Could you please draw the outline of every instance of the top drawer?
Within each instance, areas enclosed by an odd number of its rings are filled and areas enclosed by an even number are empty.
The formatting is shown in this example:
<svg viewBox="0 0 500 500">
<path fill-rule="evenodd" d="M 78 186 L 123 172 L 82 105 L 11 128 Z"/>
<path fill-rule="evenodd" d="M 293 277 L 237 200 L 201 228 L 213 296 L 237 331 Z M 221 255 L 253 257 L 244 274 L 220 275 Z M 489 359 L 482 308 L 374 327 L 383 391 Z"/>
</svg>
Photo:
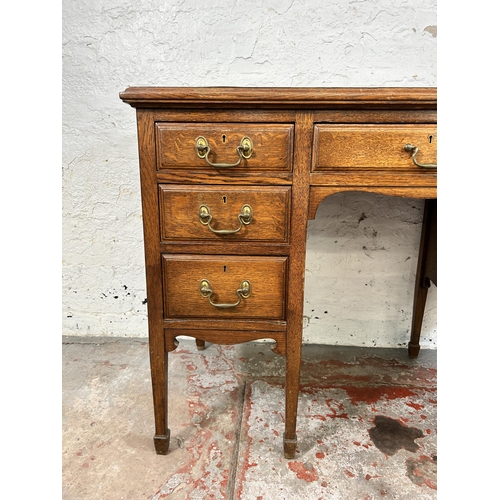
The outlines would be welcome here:
<svg viewBox="0 0 500 500">
<path fill-rule="evenodd" d="M 285 124 L 193 123 L 172 123 L 162 122 L 156 124 L 156 135 L 158 158 L 158 170 L 179 170 L 177 169 L 224 171 L 292 171 L 293 124 Z"/>
<path fill-rule="evenodd" d="M 405 145 L 410 144 L 419 148 L 415 159 L 422 164 L 436 164 L 437 142 L 437 125 L 339 125 L 317 124 L 314 130 L 314 148 L 312 169 L 318 171 L 345 170 L 395 169 L 400 171 L 420 169 L 412 160 L 412 153 L 405 151 Z"/>
</svg>

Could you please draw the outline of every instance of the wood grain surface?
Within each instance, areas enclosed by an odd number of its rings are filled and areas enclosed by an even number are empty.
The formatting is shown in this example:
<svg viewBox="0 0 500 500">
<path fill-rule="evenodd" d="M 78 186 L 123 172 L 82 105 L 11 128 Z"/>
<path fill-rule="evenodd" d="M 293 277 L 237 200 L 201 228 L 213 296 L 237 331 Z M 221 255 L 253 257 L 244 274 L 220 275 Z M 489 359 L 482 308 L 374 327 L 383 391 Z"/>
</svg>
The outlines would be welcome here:
<svg viewBox="0 0 500 500">
<path fill-rule="evenodd" d="M 375 87 L 370 88 L 362 87 L 334 88 L 312 87 L 251 87 L 160 87 L 144 86 L 142 87 L 130 87 L 120 93 L 120 99 L 134 107 L 149 108 L 207 108 L 272 109 L 330 109 L 341 108 L 350 110 L 358 108 L 387 109 L 436 109 L 437 89 L 420 87 L 407 88 Z"/>
<path fill-rule="evenodd" d="M 293 130 L 293 125 L 281 124 L 225 123 L 158 123 L 156 132 L 158 153 L 158 170 L 179 169 L 195 169 L 215 171 L 270 171 L 274 170 L 283 171 L 291 171 L 291 153 Z M 249 137 L 253 143 L 253 151 L 251 157 L 247 159 L 243 159 L 239 165 L 230 169 L 223 168 L 219 169 L 209 165 L 204 159 L 198 157 L 196 150 L 196 139 L 202 135 L 208 142 L 210 149 L 208 159 L 213 163 L 236 163 L 239 158 L 237 148 L 244 137 Z"/>
<path fill-rule="evenodd" d="M 287 271 L 287 258 L 283 257 L 237 256 L 173 255 L 163 255 L 164 299 L 164 310 L 165 318 L 175 317 L 194 318 L 252 318 L 283 319 L 285 315 L 285 287 Z M 239 300 L 236 292 L 243 280 L 251 281 L 251 296 L 242 300 L 238 306 L 227 309 L 220 309 L 212 305 L 200 292 L 200 282 L 205 279 L 209 280 L 213 293 L 211 300 L 215 303 L 235 303 Z"/>
<path fill-rule="evenodd" d="M 162 241 L 193 240 L 208 240 L 212 242 L 239 241 L 259 241 L 284 242 L 288 240 L 290 219 L 289 215 L 291 188 L 268 186 L 258 187 L 236 186 L 183 186 L 159 185 L 161 237 Z M 203 205 L 209 208 L 211 217 L 210 226 L 213 230 L 235 230 L 242 227 L 236 234 L 221 235 L 213 232 L 208 226 L 203 224 L 199 217 L 199 208 Z M 248 225 L 240 224 L 238 217 L 244 205 L 249 205 L 252 210 L 252 219 Z"/>
<path fill-rule="evenodd" d="M 315 125 L 314 135 L 313 170 L 343 170 L 352 169 L 359 170 L 368 169 L 379 170 L 384 169 L 417 171 L 422 170 L 414 164 L 410 154 L 403 149 L 406 144 L 411 144 L 419 148 L 417 159 L 420 163 L 436 163 L 437 149 L 437 127 L 432 125 L 327 125 Z"/>
</svg>

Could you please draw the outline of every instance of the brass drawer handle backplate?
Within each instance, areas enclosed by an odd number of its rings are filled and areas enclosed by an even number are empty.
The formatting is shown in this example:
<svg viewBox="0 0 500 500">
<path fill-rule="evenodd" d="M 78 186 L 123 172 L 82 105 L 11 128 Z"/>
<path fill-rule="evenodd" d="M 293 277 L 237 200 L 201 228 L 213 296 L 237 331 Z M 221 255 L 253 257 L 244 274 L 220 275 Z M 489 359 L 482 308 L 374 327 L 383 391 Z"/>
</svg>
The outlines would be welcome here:
<svg viewBox="0 0 500 500">
<path fill-rule="evenodd" d="M 196 152 L 199 158 L 205 159 L 206 163 L 215 168 L 229 168 L 238 166 L 241 163 L 242 159 L 249 159 L 253 152 L 253 144 L 250 138 L 245 136 L 241 140 L 240 145 L 236 148 L 239 158 L 237 162 L 232 164 L 224 163 L 213 163 L 209 160 L 208 156 L 210 152 L 210 147 L 206 138 L 202 136 L 196 137 Z"/>
<path fill-rule="evenodd" d="M 422 164 L 417 161 L 416 156 L 419 150 L 418 147 L 411 144 L 407 144 L 403 147 L 405 151 L 412 155 L 412 159 L 415 165 L 422 168 L 437 168 L 437 164 Z"/>
<path fill-rule="evenodd" d="M 243 225 L 247 225 L 251 223 L 253 214 L 252 207 L 247 204 L 242 206 L 240 213 L 237 217 L 239 221 L 240 225 L 237 229 L 223 229 L 217 230 L 212 228 L 210 224 L 212 220 L 212 216 L 210 212 L 210 208 L 206 205 L 200 205 L 198 213 L 200 222 L 205 225 L 214 233 L 220 235 L 227 235 L 234 234 L 238 232 L 242 229 Z"/>
<path fill-rule="evenodd" d="M 242 298 L 245 299 L 249 297 L 251 293 L 251 284 L 249 280 L 243 280 L 240 285 L 240 287 L 236 291 L 239 300 L 235 303 L 216 303 L 212 302 L 211 297 L 213 293 L 210 283 L 207 279 L 202 279 L 200 283 L 200 292 L 203 297 L 208 299 L 209 303 L 213 306 L 220 309 L 226 309 L 235 307 L 239 305 Z"/>
</svg>

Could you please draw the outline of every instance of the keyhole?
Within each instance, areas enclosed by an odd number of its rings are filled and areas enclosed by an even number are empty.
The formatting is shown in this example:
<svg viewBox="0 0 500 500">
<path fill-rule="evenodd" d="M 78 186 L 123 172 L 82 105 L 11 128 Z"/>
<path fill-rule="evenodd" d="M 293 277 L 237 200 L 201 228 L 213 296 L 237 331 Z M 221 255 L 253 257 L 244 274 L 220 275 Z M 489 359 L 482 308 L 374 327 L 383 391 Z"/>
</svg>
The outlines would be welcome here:
<svg viewBox="0 0 500 500">
<path fill-rule="evenodd" d="M 222 136 L 222 142 L 225 143 L 226 141 L 226 136 L 224 133 Z"/>
<path fill-rule="evenodd" d="M 222 196 L 223 203 L 226 204 L 227 202 L 227 198 L 224 194 L 224 196 Z"/>
<path fill-rule="evenodd" d="M 223 267 L 223 272 L 226 273 L 226 269 L 227 269 L 225 265 Z"/>
<path fill-rule="evenodd" d="M 432 143 L 433 137 L 433 135 L 429 135 L 429 143 Z"/>
</svg>

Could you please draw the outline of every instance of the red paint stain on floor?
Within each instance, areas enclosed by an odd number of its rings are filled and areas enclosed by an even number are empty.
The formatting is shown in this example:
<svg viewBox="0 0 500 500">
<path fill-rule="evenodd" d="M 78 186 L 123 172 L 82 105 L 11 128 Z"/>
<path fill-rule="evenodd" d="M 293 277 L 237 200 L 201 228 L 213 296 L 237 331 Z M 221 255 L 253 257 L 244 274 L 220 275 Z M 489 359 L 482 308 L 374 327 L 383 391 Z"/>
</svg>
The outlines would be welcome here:
<svg viewBox="0 0 500 500">
<path fill-rule="evenodd" d="M 344 408 L 345 409 L 343 404 L 338 401 L 334 401 L 333 399 L 327 399 L 325 402 L 328 407 L 331 411 L 331 413 L 325 415 L 328 417 L 333 419 L 334 418 L 344 418 L 348 419 L 349 417 L 346 412 L 345 414 Z"/>
<path fill-rule="evenodd" d="M 421 455 L 418 460 L 416 459 L 407 459 L 407 475 L 413 483 L 420 486 L 424 485 L 433 490 L 437 490 L 437 460 Z"/>
<path fill-rule="evenodd" d="M 325 456 L 326 455 L 322 452 L 317 452 L 316 454 L 316 458 L 321 459 L 323 459 Z"/>
<path fill-rule="evenodd" d="M 289 469 L 296 474 L 297 478 L 308 482 L 312 482 L 318 480 L 318 475 L 314 467 L 308 468 L 303 462 L 294 461 L 287 464 Z"/>
<path fill-rule="evenodd" d="M 351 477 L 355 477 L 355 474 L 348 470 L 344 470 L 344 472 L 347 476 L 353 478 Z"/>
<path fill-rule="evenodd" d="M 366 387 L 345 386 L 341 389 L 345 390 L 353 405 L 358 405 L 358 403 L 363 402 L 370 404 L 376 403 L 382 399 L 390 400 L 401 399 L 406 397 L 415 396 L 415 393 L 410 389 L 406 387 L 385 386 L 373 387 L 374 386 Z"/>
<path fill-rule="evenodd" d="M 417 410 L 421 410 L 425 408 L 425 406 L 423 405 L 411 402 L 407 402 L 406 405 L 413 408 Z"/>
</svg>

